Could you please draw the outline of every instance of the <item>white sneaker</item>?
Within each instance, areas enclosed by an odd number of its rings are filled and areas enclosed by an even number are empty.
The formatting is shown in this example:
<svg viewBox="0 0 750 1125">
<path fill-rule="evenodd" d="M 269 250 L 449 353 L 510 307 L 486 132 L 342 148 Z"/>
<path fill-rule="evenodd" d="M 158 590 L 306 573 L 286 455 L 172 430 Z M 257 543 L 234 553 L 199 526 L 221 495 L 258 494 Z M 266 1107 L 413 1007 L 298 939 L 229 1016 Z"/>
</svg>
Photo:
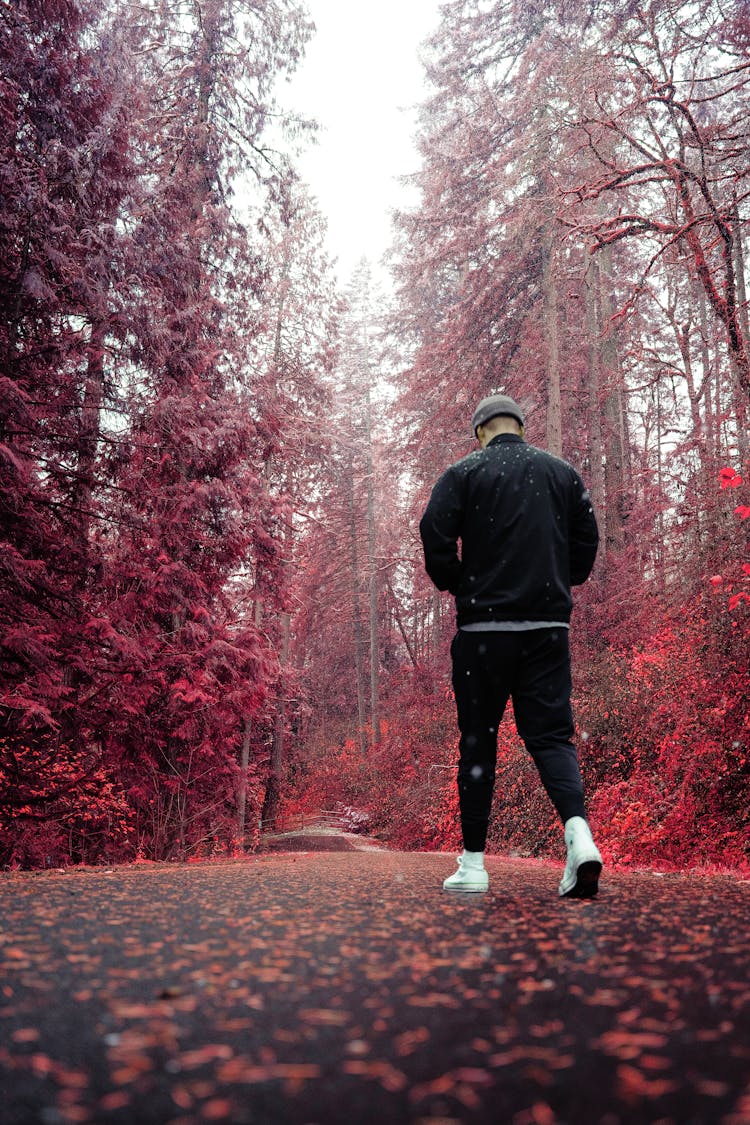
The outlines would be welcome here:
<svg viewBox="0 0 750 1125">
<path fill-rule="evenodd" d="M 468 853 L 464 851 L 463 855 L 457 857 L 458 870 L 444 881 L 443 886 L 445 890 L 455 890 L 469 892 L 484 892 L 488 890 L 488 874 L 484 867 L 483 853 Z"/>
<path fill-rule="evenodd" d="M 577 816 L 569 819 L 565 824 L 565 840 L 567 848 L 567 861 L 564 873 L 559 886 L 559 896 L 575 898 L 591 898 L 597 894 L 599 876 L 602 869 L 602 857 L 594 842 L 589 826 L 585 819 Z"/>
</svg>

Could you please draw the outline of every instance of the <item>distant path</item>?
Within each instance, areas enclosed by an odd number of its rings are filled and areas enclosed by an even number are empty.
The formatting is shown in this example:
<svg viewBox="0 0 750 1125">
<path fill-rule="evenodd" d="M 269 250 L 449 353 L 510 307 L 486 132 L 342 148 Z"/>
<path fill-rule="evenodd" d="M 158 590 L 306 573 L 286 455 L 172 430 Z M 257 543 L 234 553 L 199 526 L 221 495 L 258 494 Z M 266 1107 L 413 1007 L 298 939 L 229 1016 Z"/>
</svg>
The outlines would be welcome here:
<svg viewBox="0 0 750 1125">
<path fill-rule="evenodd" d="M 358 834 L 331 827 L 312 827 L 265 835 L 261 839 L 261 852 L 337 851 L 386 850 L 377 840 Z"/>
<path fill-rule="evenodd" d="M 212 864 L 0 875 L 0 1122 L 5 1125 L 87 1122 L 190 1125 L 206 1121 L 255 1125 L 450 1125 L 454 1123 L 605 1125 L 749 1125 L 750 1115 L 750 884 L 732 878 L 606 874 L 599 899 L 589 903 L 558 900 L 559 867 L 542 862 L 490 858 L 491 890 L 487 895 L 448 896 L 440 884 L 454 866 L 452 856 L 361 851 L 278 853 Z"/>
</svg>

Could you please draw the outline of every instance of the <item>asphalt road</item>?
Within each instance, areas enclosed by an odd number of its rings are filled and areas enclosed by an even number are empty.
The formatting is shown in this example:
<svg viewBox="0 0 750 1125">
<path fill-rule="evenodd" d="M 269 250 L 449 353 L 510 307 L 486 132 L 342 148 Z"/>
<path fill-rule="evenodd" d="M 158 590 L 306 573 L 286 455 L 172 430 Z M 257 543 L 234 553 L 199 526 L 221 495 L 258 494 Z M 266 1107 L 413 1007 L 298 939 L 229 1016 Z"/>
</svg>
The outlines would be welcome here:
<svg viewBox="0 0 750 1125">
<path fill-rule="evenodd" d="M 457 1123 L 604 1125 L 748 1125 L 750 1118 L 750 883 L 729 877 L 604 872 L 599 899 L 584 903 L 558 900 L 559 865 L 489 857 L 490 891 L 484 895 L 447 895 L 440 885 L 455 863 L 446 855 L 332 850 L 273 854 L 217 863 L 0 875 L 0 1120 L 1 1124 L 91 1122 L 165 1123 L 234 1122 L 252 1125 L 451 1125 Z"/>
</svg>

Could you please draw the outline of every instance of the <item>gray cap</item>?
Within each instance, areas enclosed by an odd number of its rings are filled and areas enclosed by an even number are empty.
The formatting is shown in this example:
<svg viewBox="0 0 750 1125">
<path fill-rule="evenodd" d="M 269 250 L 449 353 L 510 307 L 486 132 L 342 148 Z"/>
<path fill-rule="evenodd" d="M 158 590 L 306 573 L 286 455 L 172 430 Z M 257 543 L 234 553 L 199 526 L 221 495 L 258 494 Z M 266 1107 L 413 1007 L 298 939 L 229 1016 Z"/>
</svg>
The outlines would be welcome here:
<svg viewBox="0 0 750 1125">
<path fill-rule="evenodd" d="M 475 437 L 478 426 L 484 424 L 494 417 L 501 415 L 506 415 L 515 418 L 522 427 L 524 423 L 524 415 L 522 410 L 516 402 L 508 396 L 500 394 L 495 394 L 482 399 L 477 406 L 472 417 L 472 427 Z"/>
</svg>

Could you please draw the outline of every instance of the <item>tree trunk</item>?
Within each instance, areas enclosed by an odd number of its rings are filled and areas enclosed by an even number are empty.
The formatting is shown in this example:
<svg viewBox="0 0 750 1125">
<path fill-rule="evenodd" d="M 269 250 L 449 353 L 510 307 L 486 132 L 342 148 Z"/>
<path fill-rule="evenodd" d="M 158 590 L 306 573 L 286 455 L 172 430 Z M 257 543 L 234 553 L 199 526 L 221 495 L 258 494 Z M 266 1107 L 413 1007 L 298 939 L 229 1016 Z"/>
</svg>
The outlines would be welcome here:
<svg viewBox="0 0 750 1125">
<path fill-rule="evenodd" d="M 249 759 L 253 721 L 251 716 L 247 716 L 244 721 L 243 728 L 243 734 L 240 752 L 240 775 L 238 791 L 237 828 L 237 838 L 243 848 L 247 846 L 246 833 L 246 814 Z M 257 630 L 260 626 L 262 615 L 262 602 L 257 598 L 254 605 L 254 622 Z"/>
<path fill-rule="evenodd" d="M 693 282 L 693 300 L 697 307 L 698 321 L 700 333 L 700 353 L 702 372 L 702 383 L 705 418 L 705 431 L 709 470 L 709 475 L 714 481 L 718 465 L 719 416 L 714 403 L 714 385 L 718 383 L 718 379 L 712 379 L 712 372 L 708 342 L 707 311 L 705 293 Z"/>
<path fill-rule="evenodd" d="M 369 629 L 370 671 L 370 698 L 371 742 L 373 746 L 378 744 L 381 736 L 380 725 L 379 692 L 380 644 L 378 606 L 378 578 L 376 554 L 376 533 L 374 487 L 374 472 L 372 450 L 372 434 L 371 401 L 369 381 L 369 365 L 365 354 L 364 374 L 366 379 L 365 398 L 365 445 L 367 492 L 368 546 Z"/>
<path fill-rule="evenodd" d="M 750 322 L 748 316 L 744 257 L 740 219 L 736 201 L 732 215 L 734 272 L 737 297 L 738 320 L 741 334 L 747 347 L 750 340 Z M 747 465 L 749 449 L 747 430 L 747 403 L 741 392 L 743 384 L 740 370 L 741 362 L 738 358 L 735 362 L 735 382 L 740 386 L 740 392 L 737 396 L 736 409 L 739 453 L 741 462 Z"/>
<path fill-rule="evenodd" d="M 593 267 L 589 267 L 585 281 L 586 331 L 589 344 L 588 351 L 588 405 L 591 492 L 594 508 L 600 525 L 601 547 L 600 559 L 602 564 L 606 566 L 606 512 L 604 462 L 602 429 L 599 347 L 598 342 L 600 330 L 597 313 L 597 270 Z"/>
<path fill-rule="evenodd" d="M 280 654 L 280 671 L 279 688 L 274 723 L 270 763 L 262 816 L 262 820 L 267 823 L 273 822 L 277 817 L 280 800 L 285 759 L 286 693 L 287 689 L 285 675 L 288 665 L 290 625 L 290 615 L 284 611 L 280 616 L 281 637 Z"/>
<path fill-rule="evenodd" d="M 246 814 L 247 792 L 247 774 L 249 766 L 249 754 L 252 731 L 252 719 L 248 717 L 244 720 L 242 741 L 240 755 L 240 775 L 238 791 L 237 826 L 237 836 L 240 846 L 244 849 L 246 845 Z"/>
<path fill-rule="evenodd" d="M 347 387 L 352 413 L 350 431 L 360 435 L 363 449 L 367 531 L 367 578 L 369 613 L 369 678 L 370 742 L 375 746 L 380 740 L 379 689 L 380 649 L 378 573 L 377 569 L 374 472 L 372 441 L 372 405 L 371 401 L 369 333 L 370 325 L 370 268 L 364 259 L 354 276 L 351 289 L 351 313 L 348 325 L 346 366 Z M 364 700 L 360 693 L 360 676 L 365 677 L 359 663 L 364 663 L 364 644 L 359 641 L 363 625 L 359 603 L 360 586 L 358 569 L 356 501 L 354 487 L 353 456 L 350 452 L 348 466 L 350 510 L 350 528 L 355 645 L 357 655 L 358 703 L 361 743 L 365 735 Z"/>
<path fill-rule="evenodd" d="M 91 326 L 86 372 L 82 398 L 77 448 L 77 471 L 71 494 L 71 525 L 75 530 L 75 547 L 78 553 L 75 589 L 79 598 L 85 600 L 85 593 L 93 580 L 90 552 L 92 513 L 92 498 L 94 490 L 96 455 L 100 434 L 100 417 L 103 398 L 104 370 L 104 345 L 105 331 L 103 321 L 95 320 Z M 78 741 L 80 728 L 77 704 L 82 675 L 80 669 L 67 662 L 63 672 L 63 681 L 70 690 L 69 701 L 76 700 L 76 706 L 68 706 L 61 717 L 58 739 L 72 744 Z"/>
<path fill-rule="evenodd" d="M 402 619 L 398 602 L 390 581 L 386 576 L 387 589 L 391 596 L 394 615 L 399 632 L 403 640 L 413 667 L 418 669 L 418 662 L 415 655 L 414 649 L 410 641 Z"/>
<path fill-rule="evenodd" d="M 546 366 L 547 397 L 546 440 L 547 449 L 556 456 L 562 456 L 562 430 L 558 309 L 557 281 L 555 271 L 555 258 L 553 236 L 548 234 L 544 257 L 544 316 L 547 347 Z"/>
<path fill-rule="evenodd" d="M 609 289 L 611 274 L 611 248 L 606 248 L 601 255 L 604 272 L 600 265 L 598 270 L 600 317 L 600 344 L 599 361 L 604 393 L 605 445 L 606 544 L 608 550 L 620 551 L 624 544 L 624 502 L 625 494 L 622 389 L 616 331 L 612 321 L 613 313 L 613 300 Z"/>
<path fill-rule="evenodd" d="M 360 751 L 364 757 L 367 751 L 366 732 L 366 714 L 363 653 L 364 647 L 364 636 L 360 600 L 359 553 L 357 543 L 357 525 L 353 475 L 353 457 L 350 451 L 347 458 L 346 475 L 346 485 L 349 513 L 350 581 L 354 644 L 356 690 L 357 696 L 358 736 Z"/>
<path fill-rule="evenodd" d="M 88 554 L 91 522 L 91 504 L 94 487 L 96 454 L 100 431 L 100 416 L 103 397 L 104 369 L 104 350 L 105 328 L 102 321 L 97 320 L 92 323 L 91 327 L 87 367 L 81 411 L 78 444 L 78 468 L 73 496 L 74 518 L 78 526 L 82 558 Z M 86 575 L 84 565 L 79 576 L 81 583 L 85 585 Z"/>
<path fill-rule="evenodd" d="M 661 388 L 658 379 L 655 386 L 656 404 L 656 457 L 657 469 L 656 478 L 657 490 L 660 502 L 657 511 L 657 536 L 655 546 L 655 555 L 657 562 L 656 575 L 659 588 L 663 594 L 665 587 L 665 578 L 664 553 L 665 533 L 663 505 L 661 501 L 664 491 L 662 451 L 662 425 Z"/>
</svg>

